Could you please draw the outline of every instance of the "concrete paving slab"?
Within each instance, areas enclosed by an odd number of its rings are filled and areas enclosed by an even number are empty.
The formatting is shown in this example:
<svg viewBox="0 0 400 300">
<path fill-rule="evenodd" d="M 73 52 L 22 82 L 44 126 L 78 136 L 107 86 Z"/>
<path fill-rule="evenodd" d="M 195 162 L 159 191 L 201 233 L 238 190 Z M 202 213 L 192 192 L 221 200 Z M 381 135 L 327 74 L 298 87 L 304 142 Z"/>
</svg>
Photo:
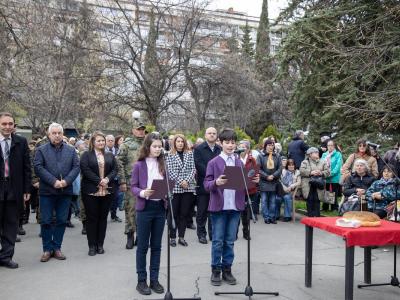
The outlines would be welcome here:
<svg viewBox="0 0 400 300">
<path fill-rule="evenodd" d="M 16 270 L 0 269 L 0 300 L 12 300 L 106 300 L 163 299 L 163 295 L 142 296 L 136 292 L 135 250 L 125 250 L 124 223 L 109 222 L 105 246 L 106 254 L 89 257 L 86 237 L 81 235 L 81 225 L 77 219 L 73 219 L 76 228 L 67 229 L 62 250 L 68 256 L 66 261 L 51 260 L 47 263 L 40 263 L 41 247 L 41 240 L 38 236 L 39 226 L 32 222 L 24 226 L 28 234 L 17 244 L 14 260 L 20 264 L 20 268 Z M 267 225 L 260 221 L 252 226 L 251 261 L 251 278 L 253 291 L 277 291 L 281 294 L 277 297 L 262 295 L 253 296 L 252 299 L 325 300 L 344 299 L 344 264 L 345 258 L 344 243 L 342 238 L 314 229 L 313 284 L 312 288 L 305 288 L 304 283 L 304 226 L 298 222 L 294 224 L 280 222 L 276 225 Z M 172 249 L 171 262 L 171 290 L 175 298 L 199 296 L 204 300 L 249 299 L 241 295 L 215 296 L 214 291 L 244 291 L 247 281 L 247 242 L 242 238 L 241 231 L 235 246 L 235 261 L 232 271 L 239 283 L 235 286 L 224 285 L 215 288 L 209 284 L 210 272 L 210 244 L 204 245 L 198 243 L 195 231 L 188 229 L 186 237 L 189 247 L 178 246 Z M 393 247 L 386 247 L 372 250 L 372 282 L 389 282 L 393 267 Z M 366 289 L 354 289 L 354 299 L 371 300 L 400 300 L 400 289 L 392 287 L 375 287 Z M 363 249 L 357 248 L 355 252 L 355 286 L 363 282 Z M 164 236 L 160 275 L 160 281 L 166 288 L 166 236 Z"/>
</svg>

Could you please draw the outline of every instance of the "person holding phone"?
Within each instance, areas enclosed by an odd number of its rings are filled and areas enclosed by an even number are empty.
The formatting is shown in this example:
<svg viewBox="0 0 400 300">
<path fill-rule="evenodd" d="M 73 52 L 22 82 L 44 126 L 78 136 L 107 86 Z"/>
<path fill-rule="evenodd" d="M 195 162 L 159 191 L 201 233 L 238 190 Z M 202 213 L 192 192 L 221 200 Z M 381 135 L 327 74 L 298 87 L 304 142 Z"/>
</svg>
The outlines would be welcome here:
<svg viewBox="0 0 400 300">
<path fill-rule="evenodd" d="M 152 184 L 154 180 L 164 179 L 165 173 L 165 164 L 164 157 L 161 153 L 162 149 L 162 139 L 161 135 L 154 133 L 150 133 L 144 139 L 143 144 L 139 150 L 139 156 L 137 162 L 134 164 L 131 178 L 131 190 L 133 195 L 137 197 L 136 208 L 137 236 L 136 269 L 138 277 L 137 290 L 141 295 L 150 295 L 152 289 L 155 293 L 164 294 L 164 287 L 158 282 L 161 254 L 161 244 L 165 224 L 167 203 L 166 199 L 152 199 L 151 197 L 155 191 L 151 189 Z M 150 262 L 150 286 L 147 285 L 146 256 L 149 248 L 151 249 Z"/>
</svg>

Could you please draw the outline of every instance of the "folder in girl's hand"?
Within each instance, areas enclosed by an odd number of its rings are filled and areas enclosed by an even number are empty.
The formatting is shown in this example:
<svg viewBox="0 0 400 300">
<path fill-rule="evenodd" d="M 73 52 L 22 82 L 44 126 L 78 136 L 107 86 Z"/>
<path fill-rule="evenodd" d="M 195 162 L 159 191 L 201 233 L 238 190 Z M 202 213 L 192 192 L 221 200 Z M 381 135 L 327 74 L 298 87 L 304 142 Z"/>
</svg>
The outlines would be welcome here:
<svg viewBox="0 0 400 300">
<path fill-rule="evenodd" d="M 167 181 L 164 177 L 164 179 L 157 179 L 153 180 L 151 188 L 151 190 L 154 190 L 154 192 L 150 197 L 150 199 L 166 199 L 168 195 L 168 188 Z M 173 180 L 169 180 L 169 187 L 171 194 L 176 182 Z"/>
</svg>

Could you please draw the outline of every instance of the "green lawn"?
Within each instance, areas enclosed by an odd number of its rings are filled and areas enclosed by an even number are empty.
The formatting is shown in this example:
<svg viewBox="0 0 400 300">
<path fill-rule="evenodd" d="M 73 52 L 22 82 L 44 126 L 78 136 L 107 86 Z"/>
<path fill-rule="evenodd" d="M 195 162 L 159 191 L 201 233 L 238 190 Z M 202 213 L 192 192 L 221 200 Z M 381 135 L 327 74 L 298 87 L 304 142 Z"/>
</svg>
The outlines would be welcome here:
<svg viewBox="0 0 400 300">
<path fill-rule="evenodd" d="M 300 213 L 305 214 L 307 210 L 306 206 L 306 202 L 302 200 L 296 200 L 295 203 L 295 208 L 296 212 Z M 338 212 L 336 211 L 321 211 L 321 216 L 338 216 Z M 321 206 L 322 208 L 322 204 L 321 202 Z"/>
</svg>

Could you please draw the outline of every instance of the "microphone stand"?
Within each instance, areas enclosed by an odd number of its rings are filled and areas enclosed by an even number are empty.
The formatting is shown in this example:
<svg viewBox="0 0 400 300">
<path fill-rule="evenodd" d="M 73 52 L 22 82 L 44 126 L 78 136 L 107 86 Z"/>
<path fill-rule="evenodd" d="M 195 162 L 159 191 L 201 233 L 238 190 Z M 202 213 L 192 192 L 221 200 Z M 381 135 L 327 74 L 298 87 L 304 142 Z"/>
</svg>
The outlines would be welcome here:
<svg viewBox="0 0 400 300">
<path fill-rule="evenodd" d="M 391 281 L 387 283 L 370 284 L 358 285 L 358 288 L 360 288 L 378 286 L 390 286 L 399 287 L 400 289 L 400 284 L 399 280 L 397 276 L 397 245 L 393 245 L 394 253 L 394 258 L 393 256 L 394 264 L 393 276 L 391 276 Z M 387 168 L 391 170 L 395 177 L 395 181 L 394 185 L 395 191 L 395 204 L 394 209 L 395 217 L 394 222 L 398 223 L 398 207 L 397 209 L 398 194 L 399 184 L 400 180 L 396 173 L 388 164 L 384 159 L 383 161 Z"/>
<path fill-rule="evenodd" d="M 165 174 L 168 194 L 167 199 L 168 197 L 169 214 L 168 212 L 169 217 L 167 222 L 168 226 L 167 243 L 167 290 L 164 296 L 163 300 L 197 300 L 201 300 L 201 297 L 185 298 L 174 298 L 171 292 L 170 285 L 170 281 L 171 277 L 170 272 L 171 267 L 170 264 L 170 245 L 171 227 L 174 231 L 176 227 L 176 226 L 174 218 L 174 213 L 172 203 L 172 192 L 171 192 L 169 183 L 168 166 L 166 160 L 164 161 L 165 165 Z M 165 159 L 166 157 L 163 150 L 162 154 L 162 156 L 163 154 Z M 163 299 L 159 299 L 157 300 L 161 300 Z"/>
<path fill-rule="evenodd" d="M 251 238 L 250 221 L 248 227 L 249 233 L 249 237 L 247 240 L 247 285 L 245 288 L 244 292 L 215 292 L 215 295 L 244 295 L 250 299 L 254 295 L 268 295 L 279 296 L 279 292 L 257 292 L 253 291 L 251 284 L 251 268 L 250 270 L 251 262 L 251 252 L 250 250 Z M 242 176 L 244 183 L 248 201 L 246 206 L 246 219 L 247 217 L 247 211 L 250 207 L 251 217 L 253 223 L 256 223 L 255 217 L 251 203 L 251 199 L 249 193 L 245 175 L 243 167 L 243 164 L 240 164 Z"/>
</svg>

